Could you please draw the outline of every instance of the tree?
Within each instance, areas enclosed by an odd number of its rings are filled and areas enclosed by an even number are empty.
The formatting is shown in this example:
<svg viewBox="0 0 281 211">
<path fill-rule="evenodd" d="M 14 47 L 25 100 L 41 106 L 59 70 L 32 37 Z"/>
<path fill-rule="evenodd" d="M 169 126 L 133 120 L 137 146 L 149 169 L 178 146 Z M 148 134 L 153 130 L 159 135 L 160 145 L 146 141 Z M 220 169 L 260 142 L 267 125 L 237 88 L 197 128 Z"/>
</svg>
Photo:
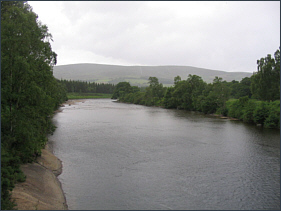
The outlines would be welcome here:
<svg viewBox="0 0 281 211">
<path fill-rule="evenodd" d="M 189 86 L 186 80 L 180 80 L 182 81 L 178 81 L 175 85 L 172 93 L 171 94 L 173 100 L 173 104 L 179 109 L 184 109 L 188 103 L 189 99 L 190 96 L 191 98 L 189 91 L 188 93 Z"/>
<path fill-rule="evenodd" d="M 19 169 L 19 163 L 31 162 L 39 155 L 47 140 L 46 135 L 54 129 L 50 117 L 59 104 L 66 99 L 66 95 L 65 91 L 57 82 L 52 73 L 52 68 L 56 63 L 56 53 L 52 51 L 50 41 L 52 37 L 46 25 L 42 25 L 37 19 L 37 15 L 33 12 L 31 7 L 26 2 L 16 1 L 13 2 L 1 1 L 1 103 L 1 149 L 3 153 L 1 156 L 1 197 L 2 209 L 8 209 L 13 206 L 9 201 L 9 192 L 14 186 L 15 182 L 23 178 L 21 171 Z"/>
<path fill-rule="evenodd" d="M 216 102 L 218 108 L 224 109 L 225 107 L 225 103 L 228 99 L 230 91 L 229 87 L 222 81 L 222 78 L 215 77 L 215 79 L 213 81 L 213 97 L 215 98 L 215 102 Z"/>
<path fill-rule="evenodd" d="M 206 84 L 200 76 L 194 75 L 189 74 L 187 81 L 190 85 L 190 90 L 189 90 L 191 97 L 191 105 L 188 107 L 192 110 L 198 110 L 200 102 L 199 96 L 202 95 L 202 94 L 206 87 Z"/>
<path fill-rule="evenodd" d="M 274 53 L 274 59 L 269 53 L 266 58 L 261 58 L 261 59 L 257 61 L 257 69 L 258 71 L 254 73 L 251 77 L 251 90 L 254 98 L 261 100 L 268 101 L 273 101 L 279 99 L 280 99 L 280 48 Z"/>
<path fill-rule="evenodd" d="M 248 96 L 250 98 L 252 94 L 251 93 L 251 88 L 250 90 L 251 84 L 251 79 L 248 77 L 244 77 L 240 82 L 233 80 L 233 81 L 228 83 L 228 85 L 230 88 L 230 96 L 233 98 L 239 99 L 241 97 Z"/>
<path fill-rule="evenodd" d="M 240 84 L 239 91 L 239 96 L 237 96 L 237 98 L 245 96 L 248 96 L 250 99 L 252 95 L 251 91 L 250 87 L 251 89 L 251 78 L 247 77 L 246 77 L 242 79 L 239 84 Z"/>
<path fill-rule="evenodd" d="M 181 81 L 181 77 L 180 76 L 176 76 L 175 78 L 174 76 L 174 85 L 175 85 L 179 82 Z"/>
<path fill-rule="evenodd" d="M 164 91 L 163 84 L 161 83 L 159 83 L 158 78 L 154 77 L 149 77 L 149 86 L 147 90 L 148 95 L 147 96 L 151 97 L 153 104 L 155 104 L 155 102 L 160 100 L 164 95 Z"/>
<path fill-rule="evenodd" d="M 117 98 L 122 97 L 122 95 L 129 93 L 132 91 L 132 88 L 129 82 L 119 82 L 116 86 L 114 91 L 113 94 L 112 99 L 119 99 Z"/>
<path fill-rule="evenodd" d="M 164 103 L 165 108 L 171 109 L 169 108 L 176 108 L 177 106 L 175 98 L 173 97 L 173 93 L 175 88 L 173 87 L 168 87 L 164 96 L 163 105 Z"/>
</svg>

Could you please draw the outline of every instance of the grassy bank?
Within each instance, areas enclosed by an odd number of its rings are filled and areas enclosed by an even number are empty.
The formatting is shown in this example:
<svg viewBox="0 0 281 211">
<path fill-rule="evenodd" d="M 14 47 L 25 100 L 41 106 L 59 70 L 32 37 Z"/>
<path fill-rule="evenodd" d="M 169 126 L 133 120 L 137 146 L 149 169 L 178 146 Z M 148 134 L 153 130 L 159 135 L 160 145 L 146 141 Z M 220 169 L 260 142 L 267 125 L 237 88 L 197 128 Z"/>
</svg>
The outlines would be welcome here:
<svg viewBox="0 0 281 211">
<path fill-rule="evenodd" d="M 68 100 L 69 99 L 91 99 L 106 98 L 111 98 L 112 94 L 98 93 L 67 93 Z"/>
</svg>

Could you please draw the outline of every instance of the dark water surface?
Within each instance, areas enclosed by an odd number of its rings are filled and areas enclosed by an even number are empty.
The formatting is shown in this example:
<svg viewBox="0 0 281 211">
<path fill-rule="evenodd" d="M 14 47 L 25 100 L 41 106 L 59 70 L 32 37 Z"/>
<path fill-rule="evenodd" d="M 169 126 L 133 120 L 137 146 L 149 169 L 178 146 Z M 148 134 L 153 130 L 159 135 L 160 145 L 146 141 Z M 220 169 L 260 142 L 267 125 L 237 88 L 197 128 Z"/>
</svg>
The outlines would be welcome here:
<svg viewBox="0 0 281 211">
<path fill-rule="evenodd" d="M 74 105 L 62 107 L 63 111 L 55 115 L 54 121 L 58 128 L 50 139 L 55 155 L 63 161 L 63 172 L 59 177 L 65 193 L 69 209 L 105 209 L 109 210 L 116 209 L 122 210 L 131 209 L 154 210 L 205 209 L 280 209 L 280 130 L 265 129 L 240 122 L 212 117 L 192 112 L 173 110 L 112 102 L 108 99 L 96 99 L 78 102 Z"/>
</svg>

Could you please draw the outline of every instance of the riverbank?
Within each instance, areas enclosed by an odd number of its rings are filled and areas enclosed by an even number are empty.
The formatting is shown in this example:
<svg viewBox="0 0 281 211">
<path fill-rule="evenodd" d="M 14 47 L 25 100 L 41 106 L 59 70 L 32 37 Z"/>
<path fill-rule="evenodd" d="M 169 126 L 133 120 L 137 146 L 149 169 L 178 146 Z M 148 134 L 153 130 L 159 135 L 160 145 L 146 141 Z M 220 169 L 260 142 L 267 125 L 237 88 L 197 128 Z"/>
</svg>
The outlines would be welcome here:
<svg viewBox="0 0 281 211">
<path fill-rule="evenodd" d="M 234 121 L 242 121 L 237 118 L 226 116 L 221 115 L 223 114 L 210 113 L 212 114 L 207 114 L 205 115 L 210 116 L 222 119 L 228 119 Z M 119 103 L 131 104 L 135 104 L 136 103 L 125 102 L 121 101 L 118 99 L 113 101 Z M 166 109 L 168 109 L 163 106 L 164 105 L 154 105 L 150 106 L 147 107 L 156 107 Z M 202 113 L 204 112 L 198 111 L 192 111 L 195 112 Z M 183 109 L 178 109 L 174 108 L 172 109 L 179 110 L 185 110 Z M 143 105 L 141 104 L 136 104 L 138 105 Z M 146 106 L 148 105 L 144 105 L 142 106 Z"/>
<path fill-rule="evenodd" d="M 207 115 L 215 117 L 222 119 L 228 119 L 234 121 L 242 121 L 240 120 L 239 119 L 227 116 L 223 116 L 222 114 L 207 114 Z"/>
<path fill-rule="evenodd" d="M 57 177 L 59 175 L 62 173 L 62 163 L 57 157 L 53 155 L 49 148 L 48 143 L 45 148 L 41 150 L 42 154 L 38 158 L 36 162 L 32 163 L 25 164 L 20 167 L 23 172 L 26 176 L 26 181 L 22 183 L 17 183 L 14 188 L 12 192 L 12 199 L 17 203 L 16 209 L 21 210 L 66 210 L 68 209 L 65 196 L 61 186 L 61 184 Z"/>
</svg>

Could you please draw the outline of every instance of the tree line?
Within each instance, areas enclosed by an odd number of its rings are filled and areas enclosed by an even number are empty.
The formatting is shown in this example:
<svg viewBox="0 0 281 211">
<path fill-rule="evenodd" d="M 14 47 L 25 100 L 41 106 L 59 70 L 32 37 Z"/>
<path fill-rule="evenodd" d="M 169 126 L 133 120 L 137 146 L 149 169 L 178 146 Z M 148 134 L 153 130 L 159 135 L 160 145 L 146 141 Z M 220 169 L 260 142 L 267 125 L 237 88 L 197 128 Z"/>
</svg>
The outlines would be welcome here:
<svg viewBox="0 0 281 211">
<path fill-rule="evenodd" d="M 163 87 L 156 77 L 149 77 L 149 85 L 145 90 L 141 91 L 139 87 L 135 86 L 131 86 L 129 82 L 121 82 L 117 84 L 113 94 L 112 99 L 118 99 L 123 102 L 138 104 L 149 106 L 161 106 L 169 109 L 173 108 L 204 112 L 206 114 L 210 114 L 214 113 L 239 119 L 245 122 L 256 123 L 268 128 L 280 128 L 280 47 L 275 53 L 273 58 L 269 53 L 266 57 L 257 61 L 258 69 L 252 76 L 243 78 L 240 82 L 234 80 L 230 82 L 225 81 L 221 78 L 215 77 L 212 83 L 207 83 L 200 77 L 196 75 L 189 75 L 186 80 L 182 80 L 180 76 L 174 77 L 174 85 L 171 87 Z"/>
<path fill-rule="evenodd" d="M 115 88 L 115 85 L 113 84 L 103 83 L 99 83 L 83 81 L 65 80 L 61 79 L 59 82 L 64 86 L 65 86 L 66 90 L 69 94 L 70 92 L 85 93 L 99 93 L 112 94 Z"/>
<path fill-rule="evenodd" d="M 52 37 L 48 30 L 47 26 L 38 21 L 37 17 L 28 3 L 21 1 L 1 1 L 1 209 L 14 209 L 14 204 L 10 199 L 10 193 L 17 181 L 24 181 L 25 177 L 19 167 L 23 163 L 32 162 L 41 154 L 41 150 L 47 142 L 47 134 L 52 133 L 55 128 L 51 121 L 52 113 L 57 109 L 60 104 L 66 100 L 66 91 L 63 85 L 55 79 L 52 72 L 52 67 L 57 63 L 57 55 L 52 50 L 50 42 Z"/>
</svg>

